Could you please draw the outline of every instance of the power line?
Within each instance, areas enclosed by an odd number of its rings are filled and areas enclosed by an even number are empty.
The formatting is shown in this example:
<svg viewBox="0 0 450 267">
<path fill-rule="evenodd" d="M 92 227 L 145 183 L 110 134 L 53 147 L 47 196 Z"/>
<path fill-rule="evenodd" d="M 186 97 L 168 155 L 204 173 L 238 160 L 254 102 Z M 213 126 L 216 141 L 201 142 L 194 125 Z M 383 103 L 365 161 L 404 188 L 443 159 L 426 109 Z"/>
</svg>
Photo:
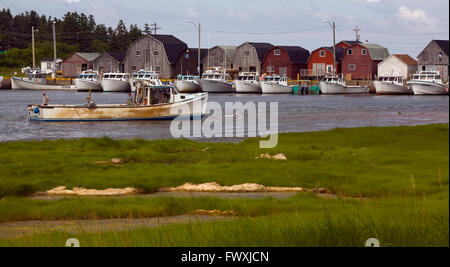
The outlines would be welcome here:
<svg viewBox="0 0 450 267">
<path fill-rule="evenodd" d="M 218 29 L 206 28 L 206 30 L 215 32 L 219 33 L 236 34 L 243 34 L 248 35 L 246 34 L 253 35 L 273 35 L 290 34 L 308 31 L 310 31 L 322 29 L 328 29 L 328 27 L 326 26 L 322 26 L 320 27 L 310 28 L 295 30 L 296 31 L 277 32 L 242 32 L 230 31 L 222 30 Z"/>
</svg>

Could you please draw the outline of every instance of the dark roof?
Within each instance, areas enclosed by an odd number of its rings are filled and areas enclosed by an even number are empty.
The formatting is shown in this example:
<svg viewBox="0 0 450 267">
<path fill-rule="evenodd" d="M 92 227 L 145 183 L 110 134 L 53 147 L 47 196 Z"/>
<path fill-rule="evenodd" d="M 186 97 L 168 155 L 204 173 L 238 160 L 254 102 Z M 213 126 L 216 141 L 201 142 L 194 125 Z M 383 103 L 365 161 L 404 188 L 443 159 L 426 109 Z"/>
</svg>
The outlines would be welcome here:
<svg viewBox="0 0 450 267">
<path fill-rule="evenodd" d="M 343 42 L 349 45 L 350 46 L 351 46 L 358 43 L 360 44 L 362 43 L 358 40 L 352 41 L 354 40 L 343 40 L 340 42 Z"/>
<path fill-rule="evenodd" d="M 264 57 L 268 50 L 269 50 L 274 47 L 273 46 L 273 45 L 269 43 L 263 43 L 251 42 L 247 42 L 247 43 L 255 48 L 257 52 L 260 63 L 261 62 L 263 61 Z"/>
<path fill-rule="evenodd" d="M 188 49 L 186 43 L 171 35 L 151 35 L 151 37 L 152 37 L 163 43 L 164 48 L 168 59 L 170 64 L 176 64 L 177 61 L 179 56 L 182 51 Z"/>
<path fill-rule="evenodd" d="M 198 48 L 188 48 L 190 52 L 191 57 L 193 57 L 197 58 L 198 54 Z M 208 51 L 208 49 L 201 48 L 200 53 L 200 58 L 201 60 L 207 55 Z M 181 53 L 184 51 L 180 52 Z"/>
<path fill-rule="evenodd" d="M 277 47 L 284 50 L 287 52 L 290 59 L 293 64 L 306 64 L 309 58 L 310 54 L 311 53 L 307 50 L 299 46 L 279 46 Z"/>
<path fill-rule="evenodd" d="M 433 40 L 444 52 L 448 57 L 449 55 L 449 40 Z"/>
<path fill-rule="evenodd" d="M 126 54 L 125 52 L 104 52 L 109 55 L 115 59 L 119 62 L 123 62 L 124 59 Z"/>
<path fill-rule="evenodd" d="M 346 50 L 345 48 L 340 47 L 336 47 L 336 57 L 335 55 L 336 61 L 337 63 L 341 63 L 341 59 L 344 54 Z M 333 52 L 333 47 L 323 47 L 323 48 L 329 50 L 332 54 Z"/>
</svg>

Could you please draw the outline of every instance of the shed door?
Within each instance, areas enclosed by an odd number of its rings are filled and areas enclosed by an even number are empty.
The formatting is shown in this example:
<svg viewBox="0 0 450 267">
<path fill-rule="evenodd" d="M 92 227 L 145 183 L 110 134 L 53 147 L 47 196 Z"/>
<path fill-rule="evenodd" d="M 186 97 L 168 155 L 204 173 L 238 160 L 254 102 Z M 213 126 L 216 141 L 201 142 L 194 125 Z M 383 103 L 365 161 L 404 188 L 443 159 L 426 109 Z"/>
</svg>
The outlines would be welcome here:
<svg viewBox="0 0 450 267">
<path fill-rule="evenodd" d="M 316 75 L 321 75 L 325 74 L 325 64 L 323 63 L 313 63 L 313 74 Z"/>
</svg>

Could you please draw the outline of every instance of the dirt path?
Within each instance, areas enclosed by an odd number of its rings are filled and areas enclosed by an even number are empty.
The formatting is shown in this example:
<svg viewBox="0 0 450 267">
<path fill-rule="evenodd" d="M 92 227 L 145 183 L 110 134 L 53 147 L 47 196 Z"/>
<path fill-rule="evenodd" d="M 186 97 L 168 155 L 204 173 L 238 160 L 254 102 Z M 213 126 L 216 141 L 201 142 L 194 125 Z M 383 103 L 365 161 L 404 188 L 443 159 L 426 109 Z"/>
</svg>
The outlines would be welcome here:
<svg viewBox="0 0 450 267">
<path fill-rule="evenodd" d="M 106 231 L 124 231 L 139 228 L 145 228 L 156 227 L 164 225 L 184 223 L 185 224 L 203 222 L 214 221 L 233 220 L 235 217 L 219 216 L 191 215 L 180 215 L 178 216 L 164 217 L 137 219 L 112 219 L 90 220 L 76 220 L 54 221 L 26 221 L 18 222 L 0 223 L 0 239 L 10 239 L 30 235 L 43 233 L 51 231 L 61 231 L 75 234 L 87 232 L 86 233 Z"/>
</svg>

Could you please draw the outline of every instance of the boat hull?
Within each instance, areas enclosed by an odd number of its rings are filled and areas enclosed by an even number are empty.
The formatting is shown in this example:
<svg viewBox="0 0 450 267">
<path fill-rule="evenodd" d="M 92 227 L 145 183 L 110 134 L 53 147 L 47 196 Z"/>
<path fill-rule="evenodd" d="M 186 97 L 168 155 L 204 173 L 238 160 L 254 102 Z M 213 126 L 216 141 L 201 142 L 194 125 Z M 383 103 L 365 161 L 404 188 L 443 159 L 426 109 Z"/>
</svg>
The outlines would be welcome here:
<svg viewBox="0 0 450 267">
<path fill-rule="evenodd" d="M 445 85 L 429 82 L 412 82 L 408 84 L 411 86 L 414 95 L 445 95 L 449 93 L 446 90 Z"/>
<path fill-rule="evenodd" d="M 395 84 L 391 83 L 387 83 L 379 81 L 374 81 L 373 83 L 376 89 L 376 94 L 381 95 L 404 95 L 409 94 L 412 92 L 406 86 L 402 86 Z"/>
<path fill-rule="evenodd" d="M 72 90 L 76 90 L 76 87 L 73 85 L 55 85 L 43 84 L 35 83 L 21 79 L 21 78 L 12 77 L 11 80 L 11 88 L 14 90 L 68 90 L 68 91 Z"/>
<path fill-rule="evenodd" d="M 269 83 L 263 82 L 261 83 L 262 93 L 265 94 L 293 94 L 293 88 L 291 87 L 273 83 Z"/>
<path fill-rule="evenodd" d="M 208 80 L 200 79 L 198 82 L 203 92 L 216 93 L 232 93 L 235 91 L 234 90 L 231 83 L 225 81 L 215 80 Z"/>
<path fill-rule="evenodd" d="M 253 83 L 242 81 L 235 81 L 234 84 L 236 93 L 262 93 L 262 89 L 260 84 L 258 83 Z"/>
<path fill-rule="evenodd" d="M 129 82 L 128 81 L 114 80 L 110 79 L 112 80 L 104 79 L 106 80 L 102 80 L 101 85 L 103 87 L 103 91 L 106 92 L 131 92 L 131 86 Z"/>
<path fill-rule="evenodd" d="M 195 119 L 203 117 L 206 112 L 206 108 L 208 97 L 208 93 L 201 93 L 192 96 L 192 98 L 175 103 L 146 106 L 135 106 L 135 107 L 123 105 L 106 105 L 93 107 L 81 106 L 53 106 L 29 105 L 29 120 L 33 121 L 56 122 L 85 121 L 129 121 L 152 120 L 171 120 L 178 117 Z"/>
<path fill-rule="evenodd" d="M 176 80 L 175 83 L 175 87 L 176 87 L 178 92 L 183 93 L 192 93 L 201 91 L 200 85 L 196 83 L 191 81 Z"/>
<path fill-rule="evenodd" d="M 344 86 L 339 84 L 333 83 L 320 82 L 320 88 L 322 92 L 322 94 L 364 94 L 369 93 L 369 88 L 367 87 L 353 86 Z"/>
<path fill-rule="evenodd" d="M 75 79 L 75 85 L 77 89 L 77 91 L 83 92 L 84 91 L 90 91 L 88 90 L 95 91 L 103 91 L 102 88 L 101 84 L 100 82 L 85 80 Z"/>
</svg>

